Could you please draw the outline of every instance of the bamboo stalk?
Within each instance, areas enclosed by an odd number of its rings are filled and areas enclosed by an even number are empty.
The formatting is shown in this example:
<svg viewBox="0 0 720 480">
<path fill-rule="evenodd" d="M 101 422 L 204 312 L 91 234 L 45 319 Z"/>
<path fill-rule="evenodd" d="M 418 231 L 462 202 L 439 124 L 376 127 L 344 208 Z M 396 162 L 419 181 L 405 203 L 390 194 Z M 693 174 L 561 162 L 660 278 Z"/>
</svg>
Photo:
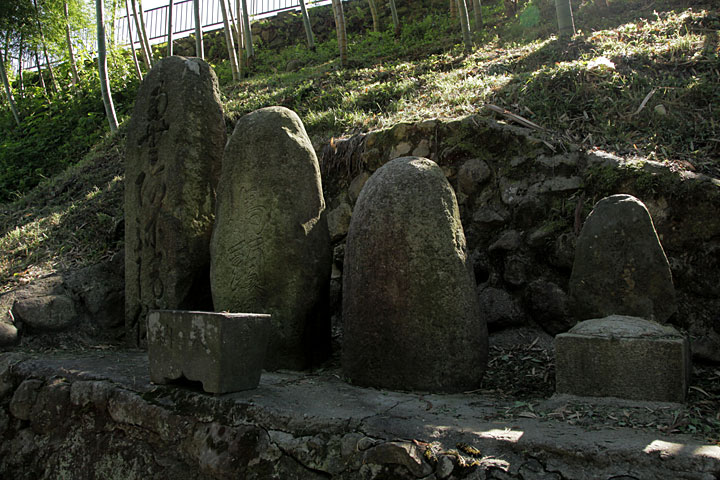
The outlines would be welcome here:
<svg viewBox="0 0 720 480">
<path fill-rule="evenodd" d="M 130 44 L 130 48 L 135 69 L 137 77 L 141 80 L 143 79 L 142 73 L 139 64 L 137 56 L 135 49 L 134 40 L 132 32 L 132 23 L 130 19 L 130 10 L 128 0 L 125 0 L 126 15 L 128 26 L 128 33 Z"/>
<path fill-rule="evenodd" d="M 64 10 L 66 33 L 66 38 L 68 49 L 69 54 L 69 58 L 72 74 L 72 82 L 73 86 L 79 84 L 79 77 L 73 49 L 72 44 L 70 28 L 69 19 L 69 8 L 66 0 L 64 2 Z"/>
<path fill-rule="evenodd" d="M 225 38 L 231 65 L 232 76 L 234 81 L 239 81 L 239 73 L 236 54 L 230 24 L 228 18 L 227 6 L 224 0 L 219 0 L 220 2 L 222 16 L 223 18 Z"/>
<path fill-rule="evenodd" d="M 378 12 L 377 5 L 374 0 L 368 0 L 368 2 L 372 18 L 373 24 L 373 31 L 378 32 L 381 30 L 379 17 Z"/>
<path fill-rule="evenodd" d="M 172 57 L 173 53 L 173 18 L 174 4 L 174 0 L 169 0 L 168 10 L 168 14 L 167 39 L 168 39 L 167 44 L 167 55 Z"/>
<path fill-rule="evenodd" d="M 154 65 L 154 60 L 152 50 L 147 33 L 146 27 L 144 19 L 144 10 L 142 6 L 141 0 L 137 0 L 139 5 L 140 17 L 141 31 L 143 36 L 143 40 L 146 46 L 147 51 L 150 64 L 150 66 Z"/>
<path fill-rule="evenodd" d="M 395 1 L 396 0 L 389 0 L 389 3 L 394 27 L 394 31 L 395 35 L 399 35 L 400 33 L 400 24 L 396 6 Z"/>
<path fill-rule="evenodd" d="M 336 28 L 341 63 L 342 67 L 347 65 L 347 39 L 344 14 L 342 4 L 342 0 L 332 0 L 332 4 Z"/>
<path fill-rule="evenodd" d="M 203 35 L 200 12 L 200 7 L 199 0 L 193 0 L 194 14 L 195 29 L 196 43 L 196 56 L 204 60 L 204 56 Z"/>
<path fill-rule="evenodd" d="M 312 50 L 315 50 L 315 44 L 314 37 L 310 21 L 305 2 L 305 0 L 299 0 L 303 19 L 304 26 L 308 43 L 308 47 Z"/>
<path fill-rule="evenodd" d="M 136 0 L 130 0 L 137 32 L 138 32 L 139 42 L 141 46 L 141 50 L 145 59 L 147 69 L 150 69 L 152 66 L 152 61 L 150 53 L 144 37 L 143 36 L 143 28 L 137 12 Z"/>
</svg>

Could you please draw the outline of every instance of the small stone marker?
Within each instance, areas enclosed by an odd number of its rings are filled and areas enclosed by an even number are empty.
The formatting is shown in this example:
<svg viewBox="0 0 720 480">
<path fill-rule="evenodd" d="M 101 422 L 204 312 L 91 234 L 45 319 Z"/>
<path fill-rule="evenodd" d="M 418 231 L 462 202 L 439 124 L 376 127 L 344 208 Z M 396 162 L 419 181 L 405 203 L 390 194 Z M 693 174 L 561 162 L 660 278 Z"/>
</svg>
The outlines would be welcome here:
<svg viewBox="0 0 720 480">
<path fill-rule="evenodd" d="M 388 162 L 367 181 L 357 201 L 348 234 L 343 275 L 343 329 L 342 369 L 354 384 L 384 388 L 446 392 L 470 390 L 479 386 L 486 367 L 487 355 L 487 326 L 480 313 L 475 281 L 470 265 L 455 195 L 441 168 L 431 160 L 417 157 L 403 157 Z"/>
<path fill-rule="evenodd" d="M 328 296 L 332 256 L 318 162 L 313 148 L 298 115 L 284 107 L 269 107 L 252 112 L 239 120 L 225 151 L 221 179 L 218 187 L 216 223 L 211 242 L 211 286 L 215 309 L 234 312 L 266 312 L 272 314 L 272 329 L 265 368 L 271 371 L 280 368 L 303 369 L 327 353 L 330 343 L 330 326 L 328 317 L 323 312 Z"/>
<path fill-rule="evenodd" d="M 583 321 L 566 333 L 558 335 L 555 340 L 556 392 L 584 396 L 609 396 L 634 400 L 683 402 L 689 385 L 690 369 L 690 351 L 687 339 L 674 328 L 641 318 L 613 315 L 605 318 Z"/>
<path fill-rule="evenodd" d="M 151 311 L 148 315 L 148 351 L 151 381 L 162 385 L 181 378 L 202 382 L 204 391 L 214 393 L 225 393 L 256 388 L 259 383 L 270 331 L 270 314 L 240 314 L 180 311 Z"/>
<path fill-rule="evenodd" d="M 669 264 L 659 240 L 649 213 L 643 203 L 631 195 L 614 195 L 600 200 L 587 218 L 577 241 L 576 252 L 569 287 L 575 317 L 580 320 L 602 317 L 615 314 L 635 316 L 665 323 L 677 310 L 674 288 Z"/>
<path fill-rule="evenodd" d="M 128 130 L 125 185 L 125 317 L 127 333 L 134 345 L 144 344 L 146 314 L 151 309 L 211 309 L 208 275 L 209 267 L 209 245 L 214 215 L 215 189 L 226 139 L 225 124 L 215 75 L 207 63 L 197 58 L 170 57 L 160 60 L 148 74 L 140 87 Z"/>
</svg>

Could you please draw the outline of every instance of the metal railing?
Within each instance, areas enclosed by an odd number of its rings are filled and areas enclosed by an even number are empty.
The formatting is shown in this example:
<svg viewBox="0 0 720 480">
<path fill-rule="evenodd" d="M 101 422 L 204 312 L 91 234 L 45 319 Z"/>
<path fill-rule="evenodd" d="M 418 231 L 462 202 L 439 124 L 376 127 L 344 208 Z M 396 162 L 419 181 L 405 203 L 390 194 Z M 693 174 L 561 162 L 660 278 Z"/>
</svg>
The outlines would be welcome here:
<svg viewBox="0 0 720 480">
<path fill-rule="evenodd" d="M 143 11 L 147 34 L 151 44 L 167 42 L 168 4 Z M 173 8 L 173 36 L 174 40 L 185 37 L 193 33 L 195 29 L 193 0 L 181 0 L 175 2 Z M 251 21 L 272 16 L 284 11 L 301 9 L 299 0 L 248 0 L 248 9 L 251 17 Z M 211 31 L 223 28 L 223 22 L 219 0 L 200 0 L 200 21 L 203 32 Z M 115 45 L 124 46 L 130 46 L 130 37 L 128 32 L 132 33 L 133 45 L 136 49 L 141 47 L 137 29 L 133 17 L 128 23 L 128 18 L 124 15 L 115 20 L 114 29 L 107 28 L 107 32 L 114 32 Z M 75 46 L 90 52 L 93 56 L 96 48 L 94 41 L 87 41 L 91 35 L 87 32 L 73 32 Z M 23 55 L 23 70 L 37 69 L 34 54 Z M 328 4 L 331 0 L 310 0 L 306 2 L 308 8 Z M 230 1 L 230 10 L 228 14 L 237 19 L 236 1 Z M 52 58 L 50 62 L 54 65 L 60 62 L 60 58 Z M 41 58 L 40 68 L 45 68 L 44 58 Z M 13 60 L 14 69 L 17 69 L 17 56 Z"/>
</svg>

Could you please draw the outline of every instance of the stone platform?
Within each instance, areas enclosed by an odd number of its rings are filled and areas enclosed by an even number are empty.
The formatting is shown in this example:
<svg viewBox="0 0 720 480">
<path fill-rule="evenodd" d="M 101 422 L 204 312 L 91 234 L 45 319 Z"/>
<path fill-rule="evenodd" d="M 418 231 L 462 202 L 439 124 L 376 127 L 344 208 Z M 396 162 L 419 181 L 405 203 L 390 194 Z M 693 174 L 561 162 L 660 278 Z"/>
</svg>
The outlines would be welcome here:
<svg viewBox="0 0 720 480">
<path fill-rule="evenodd" d="M 636 400 L 684 402 L 690 381 L 690 348 L 686 337 L 672 327 L 640 318 L 618 315 L 612 315 L 607 317 L 583 321 L 567 332 L 556 336 L 556 392 L 584 396 L 608 396 Z"/>
<path fill-rule="evenodd" d="M 586 429 L 528 411 L 510 418 L 502 415 L 517 404 L 514 399 L 504 399 L 476 394 L 424 395 L 354 387 L 342 381 L 335 369 L 310 374 L 266 372 L 256 390 L 213 396 L 188 388 L 150 384 L 147 353 L 136 351 L 94 351 L 77 353 L 54 353 L 41 356 L 15 352 L 0 355 L 0 478 L 29 479 L 60 478 L 120 478 L 207 479 L 215 478 L 280 479 L 455 479 L 462 478 L 485 479 L 716 479 L 720 473 L 720 447 L 704 444 L 690 437 L 616 427 Z M 570 400 L 555 397 L 534 408 L 555 411 Z M 679 404 L 640 404 L 637 409 L 679 408 Z"/>
</svg>

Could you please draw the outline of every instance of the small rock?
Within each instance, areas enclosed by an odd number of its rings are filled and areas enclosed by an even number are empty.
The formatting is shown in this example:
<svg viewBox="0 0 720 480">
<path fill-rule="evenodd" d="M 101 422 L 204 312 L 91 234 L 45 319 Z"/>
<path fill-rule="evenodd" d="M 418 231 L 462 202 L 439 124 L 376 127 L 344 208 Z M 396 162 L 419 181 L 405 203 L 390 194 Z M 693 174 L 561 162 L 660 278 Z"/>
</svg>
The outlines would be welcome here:
<svg viewBox="0 0 720 480">
<path fill-rule="evenodd" d="M 408 154 L 412 149 L 412 145 L 408 142 L 402 142 L 394 147 L 391 153 L 389 158 L 392 159 L 396 158 L 401 157 Z"/>
<path fill-rule="evenodd" d="M 564 332 L 571 328 L 575 323 L 570 311 L 570 303 L 568 295 L 556 284 L 542 279 L 538 279 L 529 284 L 527 290 L 530 307 L 533 318 L 544 330 L 553 335 Z"/>
<path fill-rule="evenodd" d="M 549 258 L 550 262 L 553 266 L 569 269 L 572 268 L 575 256 L 576 241 L 576 237 L 571 231 L 560 235 L 556 238 L 553 255 Z"/>
<path fill-rule="evenodd" d="M 480 185 L 490 178 L 491 172 L 489 167 L 486 162 L 477 158 L 466 161 L 461 167 L 457 176 L 457 181 L 458 191 L 466 195 L 471 195 L 477 191 Z"/>
<path fill-rule="evenodd" d="M 419 125 L 419 128 L 424 131 L 434 131 L 437 126 L 437 121 L 435 120 L 424 120 L 426 121 L 422 121 Z"/>
<path fill-rule="evenodd" d="M 90 403 L 100 410 L 105 409 L 112 394 L 113 385 L 105 381 L 76 381 L 72 383 L 70 390 L 70 402 L 74 405 L 84 407 Z"/>
<path fill-rule="evenodd" d="M 338 267 L 342 269 L 344 263 L 345 249 L 345 243 L 340 243 L 334 247 L 333 252 L 333 261 Z"/>
<path fill-rule="evenodd" d="M 347 203 L 343 202 L 337 207 L 329 212 L 327 216 L 328 227 L 332 243 L 341 239 L 347 235 L 348 230 L 352 214 L 352 208 Z"/>
<path fill-rule="evenodd" d="M 54 379 L 47 385 L 38 391 L 37 397 L 31 413 L 33 432 L 47 434 L 52 428 L 52 426 L 61 422 L 69 416 L 69 411 L 71 407 L 70 396 L 70 383 L 62 379 Z"/>
<path fill-rule="evenodd" d="M 399 140 L 407 137 L 410 129 L 411 128 L 410 124 L 406 123 L 400 123 L 395 125 L 392 129 L 392 131 L 394 138 Z"/>
<path fill-rule="evenodd" d="M 17 342 L 19 337 L 18 336 L 17 328 L 12 324 L 0 321 L 0 348 L 3 347 L 14 346 Z"/>
<path fill-rule="evenodd" d="M 298 70 L 304 66 L 304 63 L 300 60 L 296 59 L 292 59 L 287 63 L 286 67 L 286 71 L 289 72 L 293 72 Z"/>
<path fill-rule="evenodd" d="M 404 442 L 387 442 L 376 446 L 366 451 L 363 461 L 363 463 L 382 465 L 400 465 L 404 466 L 415 476 L 419 478 L 424 477 L 431 474 L 433 469 L 423 458 L 422 453 L 416 445 Z"/>
<path fill-rule="evenodd" d="M 481 290 L 479 294 L 479 300 L 481 312 L 481 316 L 487 321 L 488 327 L 492 330 L 498 330 L 513 326 L 520 325 L 524 323 L 526 319 L 525 313 L 516 299 L 506 291 L 498 288 L 488 287 Z"/>
<path fill-rule="evenodd" d="M 367 181 L 370 177 L 368 172 L 363 171 L 359 174 L 351 181 L 347 192 L 351 202 L 353 204 L 355 203 L 363 187 Z"/>
<path fill-rule="evenodd" d="M 15 392 L 10 402 L 9 409 L 11 414 L 15 417 L 21 420 L 30 420 L 32 409 L 36 401 L 38 393 L 43 384 L 42 380 L 34 379 L 27 379 L 21 383 Z"/>
<path fill-rule="evenodd" d="M 47 295 L 16 300 L 12 308 L 13 315 L 32 331 L 39 332 L 60 331 L 66 329 L 74 324 L 77 318 L 74 302 L 68 297 L 64 295 Z"/>
<path fill-rule="evenodd" d="M 499 238 L 489 247 L 489 251 L 492 252 L 498 250 L 512 251 L 516 250 L 520 247 L 522 240 L 522 234 L 515 230 L 507 230 L 501 234 Z"/>
<path fill-rule="evenodd" d="M 529 228 L 537 224 L 537 219 L 544 216 L 546 206 L 535 195 L 529 195 L 522 198 L 513 210 L 513 222 L 516 227 L 524 229 Z"/>
<path fill-rule="evenodd" d="M 357 442 L 357 449 L 361 451 L 364 451 L 369 449 L 374 446 L 378 443 L 378 441 L 370 437 L 361 437 Z"/>
<path fill-rule="evenodd" d="M 506 258 L 504 264 L 504 270 L 503 279 L 508 283 L 514 286 L 519 286 L 524 285 L 527 281 L 527 271 L 530 265 L 528 260 L 526 257 L 519 255 L 511 255 Z"/>
<path fill-rule="evenodd" d="M 487 207 L 477 209 L 473 215 L 473 222 L 484 224 L 491 224 L 506 223 L 507 217 L 499 212 L 491 208 Z"/>
<path fill-rule="evenodd" d="M 430 145 L 428 141 L 424 139 L 420 141 L 416 148 L 412 152 L 413 156 L 425 157 L 429 156 L 430 152 Z"/>
<path fill-rule="evenodd" d="M 441 455 L 438 459 L 438 463 L 435 471 L 437 479 L 443 480 L 447 478 L 452 474 L 454 467 L 453 461 L 449 456 L 445 455 Z"/>
</svg>

